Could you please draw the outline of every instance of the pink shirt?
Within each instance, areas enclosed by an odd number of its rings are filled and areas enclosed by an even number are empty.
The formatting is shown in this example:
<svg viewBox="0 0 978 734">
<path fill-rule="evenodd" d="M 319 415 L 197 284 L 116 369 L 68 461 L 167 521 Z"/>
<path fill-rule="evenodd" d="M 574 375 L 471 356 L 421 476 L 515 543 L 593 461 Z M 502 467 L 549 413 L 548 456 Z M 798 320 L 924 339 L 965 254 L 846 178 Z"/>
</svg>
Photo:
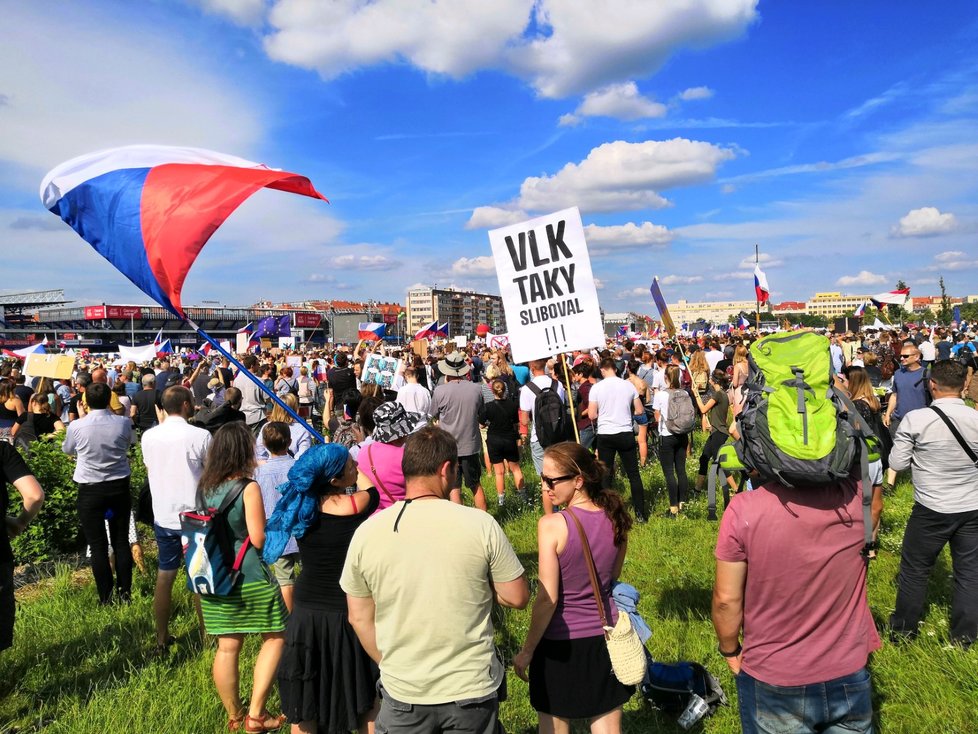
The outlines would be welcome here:
<svg viewBox="0 0 978 734">
<path fill-rule="evenodd" d="M 404 499 L 406 490 L 401 463 L 404 451 L 403 446 L 395 446 L 376 442 L 372 442 L 358 453 L 358 468 L 377 489 L 380 496 L 380 502 L 376 512 L 386 509 L 396 502 Z M 372 463 L 375 473 L 371 467 Z"/>
<path fill-rule="evenodd" d="M 753 677 L 775 686 L 796 686 L 817 683 L 852 674 L 864 667 L 870 654 L 881 646 L 866 598 L 866 565 L 860 553 L 864 543 L 863 513 L 860 483 L 850 478 L 838 484 L 816 489 L 790 489 L 773 482 L 734 497 L 723 515 L 715 552 L 717 560 L 748 563 L 744 601 L 743 669 Z"/>
</svg>

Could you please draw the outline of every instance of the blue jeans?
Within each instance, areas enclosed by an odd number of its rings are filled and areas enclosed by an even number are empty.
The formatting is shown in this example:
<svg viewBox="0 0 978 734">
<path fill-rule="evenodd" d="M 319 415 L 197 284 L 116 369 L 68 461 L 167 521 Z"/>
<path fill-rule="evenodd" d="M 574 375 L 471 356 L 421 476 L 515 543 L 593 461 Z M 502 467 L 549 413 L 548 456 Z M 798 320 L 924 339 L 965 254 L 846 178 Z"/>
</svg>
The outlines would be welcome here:
<svg viewBox="0 0 978 734">
<path fill-rule="evenodd" d="M 592 425 L 579 430 L 580 442 L 581 446 L 587 449 L 591 449 L 595 441 L 595 427 Z"/>
<path fill-rule="evenodd" d="M 872 688 L 869 672 L 863 668 L 855 673 L 822 683 L 786 687 L 767 684 L 742 671 L 736 677 L 743 734 L 804 734 L 818 732 L 829 734 L 869 734 L 873 733 Z"/>
</svg>

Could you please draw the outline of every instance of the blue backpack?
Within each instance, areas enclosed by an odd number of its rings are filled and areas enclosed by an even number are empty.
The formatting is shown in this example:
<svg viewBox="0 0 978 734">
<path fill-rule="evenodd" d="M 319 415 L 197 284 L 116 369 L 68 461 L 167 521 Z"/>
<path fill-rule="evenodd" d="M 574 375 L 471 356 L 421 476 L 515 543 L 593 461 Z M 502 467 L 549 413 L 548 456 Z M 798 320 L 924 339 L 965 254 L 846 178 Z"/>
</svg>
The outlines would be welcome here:
<svg viewBox="0 0 978 734">
<path fill-rule="evenodd" d="M 234 553 L 234 538 L 226 517 L 227 512 L 252 480 L 240 479 L 236 485 L 228 492 L 218 508 L 209 508 L 199 497 L 197 510 L 180 513 L 181 529 L 188 588 L 191 592 L 206 596 L 227 596 L 232 592 L 241 576 L 241 567 L 246 553 L 250 545 L 250 538 L 245 538 L 238 552 Z"/>
</svg>

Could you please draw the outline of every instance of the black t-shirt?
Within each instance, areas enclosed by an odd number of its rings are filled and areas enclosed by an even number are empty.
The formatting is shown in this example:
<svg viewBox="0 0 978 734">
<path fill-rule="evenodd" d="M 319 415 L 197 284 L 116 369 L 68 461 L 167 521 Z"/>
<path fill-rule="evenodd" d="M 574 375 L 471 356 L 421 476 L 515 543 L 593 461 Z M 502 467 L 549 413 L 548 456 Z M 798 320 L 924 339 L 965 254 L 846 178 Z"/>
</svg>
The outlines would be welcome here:
<svg viewBox="0 0 978 734">
<path fill-rule="evenodd" d="M 487 435 L 496 438 L 510 440 L 514 442 L 518 439 L 516 425 L 519 419 L 518 412 L 518 403 L 514 400 L 505 398 L 501 400 L 494 400 L 489 403 L 484 403 L 480 410 L 479 421 L 488 425 Z"/>
<path fill-rule="evenodd" d="M 32 388 L 26 385 L 17 385 L 14 389 L 15 395 L 20 398 L 26 409 L 30 400 L 30 399 L 34 392 Z"/>
<path fill-rule="evenodd" d="M 81 400 L 83 393 L 79 392 L 70 398 L 69 403 L 69 416 L 79 416 L 79 412 L 78 405 Z"/>
<path fill-rule="evenodd" d="M 348 367 L 344 368 L 338 368 L 334 367 L 327 371 L 327 386 L 334 391 L 334 399 L 337 399 L 344 394 L 347 390 L 356 390 L 356 378 L 352 368 Z"/>
<path fill-rule="evenodd" d="M 7 485 L 12 483 L 25 476 L 32 473 L 23 458 L 9 443 L 0 442 L 0 471 L 3 481 L 3 489 L 0 493 L 0 521 L 8 516 L 9 498 Z M 0 533 L 0 563 L 13 563 L 13 556 L 5 525 Z"/>
<path fill-rule="evenodd" d="M 369 503 L 362 513 L 342 516 L 319 513 L 304 535 L 297 540 L 303 569 L 295 584 L 294 597 L 297 605 L 309 609 L 338 611 L 347 612 L 346 596 L 339 584 L 347 552 L 356 529 L 366 521 L 379 506 L 379 494 L 376 488 L 369 488 Z"/>
<path fill-rule="evenodd" d="M 31 424 L 31 431 L 36 438 L 44 435 L 55 433 L 55 422 L 60 418 L 50 413 L 38 413 L 26 412 L 19 417 L 17 422 L 23 425 L 29 423 Z"/>
<path fill-rule="evenodd" d="M 134 420 L 137 427 L 144 430 L 151 428 L 156 425 L 158 421 L 156 412 L 156 408 L 159 402 L 158 393 L 154 390 L 142 389 L 132 397 L 132 403 L 136 410 L 136 415 Z"/>
</svg>

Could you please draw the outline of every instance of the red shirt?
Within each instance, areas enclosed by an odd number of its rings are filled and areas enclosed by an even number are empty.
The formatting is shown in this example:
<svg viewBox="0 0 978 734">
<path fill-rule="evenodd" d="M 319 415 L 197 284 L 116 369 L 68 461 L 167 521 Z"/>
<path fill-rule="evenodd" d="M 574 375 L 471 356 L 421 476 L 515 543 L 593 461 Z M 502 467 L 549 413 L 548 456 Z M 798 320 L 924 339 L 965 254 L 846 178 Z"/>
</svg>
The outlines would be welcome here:
<svg viewBox="0 0 978 734">
<path fill-rule="evenodd" d="M 748 563 L 744 601 L 743 669 L 751 676 L 774 686 L 797 686 L 823 682 L 854 673 L 865 666 L 869 655 L 881 645 L 866 598 L 866 565 L 860 552 L 865 542 L 860 482 L 851 479 L 819 489 L 790 489 L 773 482 L 734 497 L 722 517 L 715 553 L 717 560 Z"/>
</svg>

